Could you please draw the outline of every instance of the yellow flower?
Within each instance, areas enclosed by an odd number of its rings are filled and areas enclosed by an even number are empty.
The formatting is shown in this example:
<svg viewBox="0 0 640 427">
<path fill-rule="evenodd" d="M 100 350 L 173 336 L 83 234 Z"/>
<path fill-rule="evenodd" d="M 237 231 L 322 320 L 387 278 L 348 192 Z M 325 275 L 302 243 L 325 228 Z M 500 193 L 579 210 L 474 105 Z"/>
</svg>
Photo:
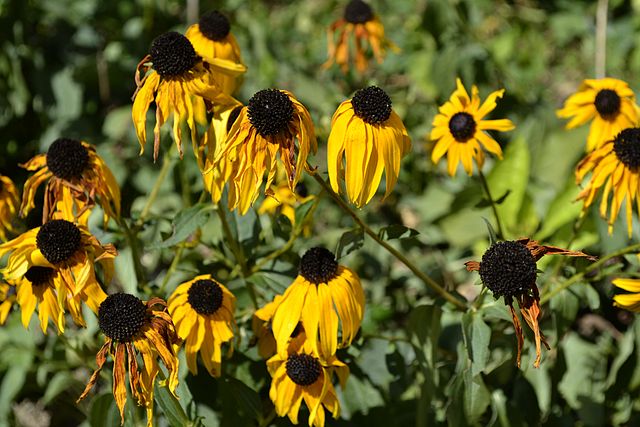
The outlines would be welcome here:
<svg viewBox="0 0 640 427">
<path fill-rule="evenodd" d="M 640 311 L 640 279 L 629 279 L 619 278 L 612 281 L 613 285 L 631 293 L 618 294 L 613 297 L 615 305 L 631 311 L 638 312 Z"/>
<path fill-rule="evenodd" d="M 579 185 L 590 171 L 591 174 L 590 180 L 579 195 L 577 200 L 583 200 L 583 214 L 592 203 L 603 186 L 599 210 L 602 217 L 608 219 L 609 233 L 611 233 L 616 219 L 625 200 L 628 233 L 630 238 L 632 233 L 633 201 L 640 203 L 639 193 L 640 187 L 638 183 L 640 174 L 640 128 L 629 128 L 624 130 L 582 159 L 576 167 L 576 181 Z M 640 214 L 640 205 L 638 209 Z"/>
<path fill-rule="evenodd" d="M 196 357 L 200 350 L 202 359 L 210 375 L 216 377 L 221 376 L 221 345 L 229 341 L 233 350 L 232 340 L 236 326 L 234 317 L 235 305 L 235 297 L 225 286 L 218 282 L 210 275 L 201 275 L 178 286 L 168 301 L 168 309 L 175 324 L 178 336 L 185 341 L 185 347 L 189 371 L 193 374 L 197 374 L 197 366 Z"/>
<path fill-rule="evenodd" d="M 214 79 L 217 84 L 225 94 L 232 95 L 238 87 L 241 80 L 241 76 L 246 70 L 241 57 L 240 49 L 235 37 L 231 32 L 230 23 L 226 16 L 216 10 L 212 10 L 201 16 L 199 22 L 190 26 L 186 31 L 185 35 L 192 44 L 197 54 L 205 61 L 209 63 L 219 63 L 218 60 L 230 61 L 229 67 L 232 71 L 225 73 L 223 72 L 215 73 Z"/>
<path fill-rule="evenodd" d="M 153 427 L 153 401 L 155 379 L 161 369 L 157 359 L 160 358 L 168 371 L 167 385 L 171 393 L 175 395 L 175 390 L 178 384 L 178 360 L 173 347 L 178 341 L 172 321 L 166 310 L 166 302 L 159 298 L 153 298 L 145 303 L 131 294 L 118 293 L 109 296 L 101 303 L 98 312 L 99 327 L 106 337 L 105 343 L 96 355 L 97 368 L 92 375 L 85 389 L 77 401 L 78 403 L 86 397 L 97 380 L 108 354 L 113 358 L 113 394 L 124 425 L 124 408 L 127 396 L 126 385 L 126 375 L 128 370 L 131 394 L 139 406 L 145 406 L 147 414 L 147 427 Z"/>
<path fill-rule="evenodd" d="M 471 176 L 473 169 L 473 159 L 475 158 L 478 168 L 482 168 L 484 161 L 484 149 L 502 159 L 502 151 L 498 143 L 484 131 L 490 130 L 507 131 L 514 129 L 514 125 L 509 119 L 487 120 L 482 119 L 496 107 L 496 99 L 503 97 L 504 89 L 493 92 L 481 105 L 477 87 L 472 85 L 472 97 L 470 98 L 460 79 L 456 79 L 457 87 L 449 101 L 439 108 L 439 112 L 433 120 L 430 140 L 437 141 L 432 153 L 432 162 L 437 163 L 445 153 L 447 154 L 448 172 L 452 177 L 455 173 L 459 162 L 461 162 L 466 172 Z"/>
<path fill-rule="evenodd" d="M 269 189 L 274 180 L 277 171 L 278 157 L 286 172 L 289 189 L 294 190 L 306 165 L 308 153 L 318 151 L 314 128 L 308 110 L 288 91 L 275 89 L 266 89 L 258 92 L 250 99 L 248 106 L 243 107 L 231 128 L 220 153 L 214 161 L 214 165 L 222 161 L 230 161 L 229 192 L 229 206 L 231 210 L 238 208 L 241 214 L 245 214 L 258 197 L 265 173 L 267 174 L 266 188 Z"/>
<path fill-rule="evenodd" d="M 4 324 L 11 309 L 16 301 L 16 292 L 15 287 L 3 282 L 0 282 L 0 325 L 4 325 Z"/>
<path fill-rule="evenodd" d="M 579 251 L 572 251 L 552 246 L 541 245 L 536 241 L 526 238 L 513 241 L 500 241 L 491 245 L 483 255 L 481 262 L 469 261 L 465 263 L 467 271 L 478 271 L 483 284 L 491 291 L 496 299 L 504 297 L 505 304 L 509 307 L 517 339 L 517 366 L 520 367 L 521 356 L 524 340 L 521 324 L 513 307 L 513 298 L 518 303 L 522 317 L 534 333 L 536 348 L 536 358 L 534 362 L 534 367 L 539 367 L 541 360 L 541 343 L 549 350 L 550 348 L 539 326 L 540 310 L 540 299 L 538 289 L 536 285 L 537 271 L 537 261 L 545 255 L 563 255 L 577 257 L 586 257 L 591 260 L 595 259 Z"/>
<path fill-rule="evenodd" d="M 334 356 L 324 359 L 316 357 L 308 343 L 299 343 L 299 345 L 291 347 L 283 354 L 277 354 L 267 361 L 267 368 L 272 377 L 269 395 L 276 409 L 276 413 L 283 418 L 286 414 L 293 424 L 298 424 L 298 412 L 303 399 L 309 410 L 309 426 L 323 427 L 325 422 L 325 408 L 330 411 L 334 419 L 340 416 L 340 406 L 331 380 L 335 371 L 343 389 L 349 375 L 349 368 Z"/>
<path fill-rule="evenodd" d="M 276 352 L 276 343 L 272 328 L 272 319 L 276 309 L 282 300 L 282 295 L 276 295 L 273 301 L 267 304 L 263 307 L 255 311 L 252 320 L 252 328 L 258 347 L 258 352 L 261 357 L 266 358 L 273 356 Z M 290 336 L 289 346 L 299 346 L 307 340 L 302 325 L 299 321 Z"/>
<path fill-rule="evenodd" d="M 83 325 L 82 316 L 78 302 L 83 300 L 95 313 L 106 295 L 95 277 L 95 263 L 102 263 L 105 281 L 109 282 L 113 274 L 114 266 L 113 262 L 117 253 L 112 244 L 103 245 L 82 226 L 77 226 L 68 221 L 59 219 L 47 222 L 42 226 L 28 231 L 10 241 L 0 245 L 0 257 L 10 252 L 6 267 L 2 270 L 5 280 L 15 283 L 23 279 L 32 267 L 47 267 L 55 270 L 54 285 L 59 280 L 61 286 L 56 286 L 58 294 L 58 305 L 62 307 L 67 304 L 76 322 Z"/>
<path fill-rule="evenodd" d="M 566 100 L 563 108 L 557 111 L 557 117 L 571 119 L 567 125 L 567 129 L 571 129 L 593 120 L 590 127 L 587 143 L 587 153 L 599 148 L 625 128 L 633 127 L 638 125 L 638 108 L 635 102 L 635 95 L 626 82 L 611 78 L 589 79 L 583 81 L 578 92 L 572 95 Z"/>
<path fill-rule="evenodd" d="M 258 214 L 284 215 L 288 219 L 292 226 L 296 226 L 295 211 L 296 207 L 309 201 L 314 199 L 315 195 L 308 195 L 306 187 L 302 181 L 296 185 L 295 192 L 291 191 L 285 179 L 281 180 L 273 191 L 267 195 L 258 209 Z M 308 220 L 303 226 L 303 235 L 307 236 L 311 236 L 311 228 Z"/>
<path fill-rule="evenodd" d="M 132 115 L 142 155 L 146 141 L 146 125 L 147 113 L 151 103 L 155 102 L 156 108 L 154 134 L 154 160 L 158 158 L 160 139 L 160 129 L 173 113 L 173 139 L 182 157 L 182 139 L 181 124 L 185 119 L 190 130 L 192 143 L 195 147 L 197 143 L 195 116 L 197 101 L 193 97 L 200 97 L 206 102 L 213 105 L 233 103 L 232 98 L 222 92 L 214 78 L 214 71 L 227 70 L 228 61 L 218 61 L 214 64 L 204 61 L 197 55 L 191 42 L 184 36 L 176 32 L 169 32 L 159 36 L 152 42 L 149 55 L 142 59 L 136 72 L 136 90 L 133 96 Z M 145 77 L 140 79 L 140 70 Z"/>
<path fill-rule="evenodd" d="M 410 139 L 400 117 L 392 110 L 390 97 L 380 88 L 373 86 L 357 91 L 351 100 L 344 101 L 333 115 L 330 134 L 328 140 L 327 157 L 329 178 L 333 189 L 338 194 L 340 190 L 339 181 L 344 178 L 347 196 L 352 203 L 359 207 L 366 205 L 374 195 L 379 185 L 384 169 L 386 176 L 386 191 L 383 199 L 389 195 L 396 183 L 400 170 L 401 159 L 408 153 L 411 147 Z M 346 160 L 346 166 L 343 168 L 343 156 Z"/>
<path fill-rule="evenodd" d="M 19 197 L 15 186 L 10 178 L 6 176 L 0 175 L 0 241 L 7 241 L 7 232 L 14 232 L 13 221 L 16 215 L 17 209 L 19 202 Z"/>
<path fill-rule="evenodd" d="M 328 48 L 328 61 L 322 66 L 328 69 L 335 61 L 345 74 L 349 69 L 350 59 L 349 51 L 352 33 L 354 38 L 355 50 L 355 67 L 361 73 L 366 70 L 368 63 L 365 53 L 365 46 L 367 42 L 370 46 L 374 56 L 378 63 L 382 63 L 387 46 L 398 53 L 398 47 L 386 38 L 384 32 L 384 27 L 369 5 L 361 0 L 351 0 L 345 8 L 343 17 L 332 24 L 327 32 Z"/>
<path fill-rule="evenodd" d="M 344 266 L 338 264 L 333 254 L 325 248 L 316 247 L 307 251 L 301 259 L 298 276 L 285 292 L 273 316 L 272 327 L 279 355 L 285 353 L 291 336 L 300 321 L 304 330 L 311 349 L 321 357 L 327 359 L 334 355 L 338 346 L 338 331 L 340 326 L 341 333 L 340 348 L 350 344 L 360 327 L 364 311 L 364 295 L 359 278 L 356 273 Z"/>
<path fill-rule="evenodd" d="M 65 324 L 64 315 L 64 301 L 59 301 L 55 290 L 59 288 L 60 276 L 55 269 L 48 267 L 33 266 L 26 272 L 24 276 L 14 282 L 16 287 L 17 301 L 21 309 L 21 318 L 24 328 L 28 327 L 33 313 L 38 306 L 38 315 L 43 333 L 47 332 L 48 322 L 50 318 L 56 326 L 59 334 L 63 333 Z"/>
</svg>

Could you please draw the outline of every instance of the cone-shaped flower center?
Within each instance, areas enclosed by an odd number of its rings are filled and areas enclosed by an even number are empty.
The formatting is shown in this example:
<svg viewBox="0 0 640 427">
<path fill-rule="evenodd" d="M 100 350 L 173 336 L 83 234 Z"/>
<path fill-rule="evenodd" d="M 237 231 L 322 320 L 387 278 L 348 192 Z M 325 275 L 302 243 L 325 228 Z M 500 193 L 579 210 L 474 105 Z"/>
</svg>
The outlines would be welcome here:
<svg viewBox="0 0 640 427">
<path fill-rule="evenodd" d="M 248 115 L 251 123 L 261 136 L 265 137 L 278 134 L 287 128 L 293 116 L 294 108 L 293 103 L 286 94 L 277 89 L 264 89 L 253 95 L 248 104 Z"/>
<path fill-rule="evenodd" d="M 535 285 L 537 270 L 535 259 L 528 249 L 522 244 L 514 241 L 504 241 L 493 244 L 485 253 L 482 258 L 479 271 L 483 284 L 491 290 L 496 298 L 504 295 L 506 298 L 526 293 Z"/>
<path fill-rule="evenodd" d="M 147 317 L 145 304 L 138 298 L 132 295 L 123 293 L 117 293 L 108 296 L 100 305 L 98 311 L 98 315 L 99 327 L 105 335 L 115 341 L 122 342 L 129 342 L 138 334 L 145 323 Z"/>
<path fill-rule="evenodd" d="M 615 137 L 613 149 L 617 157 L 624 165 L 633 170 L 638 170 L 640 167 L 640 128 L 629 128 L 622 131 Z"/>
<path fill-rule="evenodd" d="M 354 24 L 362 24 L 367 22 L 373 19 L 373 13 L 372 9 L 368 4 L 361 0 L 352 0 L 346 5 L 344 12 L 344 19 L 348 22 Z"/>
<path fill-rule="evenodd" d="M 51 268 L 47 267 L 36 266 L 32 266 L 27 271 L 24 276 L 33 286 L 37 286 L 49 284 L 55 273 L 55 270 Z"/>
<path fill-rule="evenodd" d="M 231 129 L 232 127 L 239 115 L 242 110 L 243 106 L 236 106 L 231 112 L 228 118 L 226 126 L 227 134 Z"/>
<path fill-rule="evenodd" d="M 76 178 L 80 178 L 87 167 L 89 163 L 89 154 L 87 150 L 80 141 L 66 138 L 59 138 L 52 143 L 48 150 L 46 157 L 47 168 L 58 178 L 68 180 Z"/>
<path fill-rule="evenodd" d="M 618 94 L 613 90 L 607 89 L 603 89 L 598 92 L 596 96 L 594 104 L 599 114 L 604 118 L 610 118 L 617 115 L 619 111 L 621 103 L 621 100 Z"/>
<path fill-rule="evenodd" d="M 220 286 L 216 282 L 206 279 L 194 282 L 188 290 L 188 301 L 192 308 L 198 313 L 204 315 L 214 314 L 222 305 L 223 299 L 223 292 Z"/>
<path fill-rule="evenodd" d="M 473 117 L 469 114 L 465 112 L 458 112 L 452 116 L 449 122 L 449 128 L 451 133 L 455 139 L 459 142 L 465 142 L 472 138 L 475 133 L 476 127 L 476 123 Z"/>
<path fill-rule="evenodd" d="M 380 88 L 375 86 L 371 86 L 366 88 L 356 91 L 351 101 L 355 115 L 367 123 L 375 125 L 385 122 L 390 116 L 392 109 L 392 105 L 390 97 Z"/>
<path fill-rule="evenodd" d="M 223 14 L 216 10 L 212 10 L 202 15 L 198 23 L 200 31 L 207 38 L 214 41 L 219 41 L 225 38 L 230 33 L 230 24 L 228 19 Z"/>
<path fill-rule="evenodd" d="M 338 263 L 335 258 L 334 254 L 325 248 L 321 247 L 315 247 L 310 249 L 302 256 L 299 267 L 299 274 L 304 277 L 307 281 L 317 285 L 321 283 L 327 283 L 337 275 Z"/>
<path fill-rule="evenodd" d="M 81 246 L 81 233 L 77 226 L 66 220 L 59 219 L 49 221 L 41 226 L 36 236 L 36 245 L 43 255 L 50 263 L 55 264 L 68 260 Z"/>
<path fill-rule="evenodd" d="M 184 36 L 176 32 L 167 32 L 155 38 L 152 43 L 149 51 L 154 70 L 164 77 L 168 77 L 179 76 L 191 69 L 195 64 L 197 60 L 197 55 L 190 41 Z"/>
<path fill-rule="evenodd" d="M 318 359 L 308 354 L 295 354 L 290 356 L 289 356 L 286 362 L 286 372 L 290 379 L 296 384 L 302 386 L 308 386 L 316 382 L 322 372 L 322 368 Z"/>
</svg>

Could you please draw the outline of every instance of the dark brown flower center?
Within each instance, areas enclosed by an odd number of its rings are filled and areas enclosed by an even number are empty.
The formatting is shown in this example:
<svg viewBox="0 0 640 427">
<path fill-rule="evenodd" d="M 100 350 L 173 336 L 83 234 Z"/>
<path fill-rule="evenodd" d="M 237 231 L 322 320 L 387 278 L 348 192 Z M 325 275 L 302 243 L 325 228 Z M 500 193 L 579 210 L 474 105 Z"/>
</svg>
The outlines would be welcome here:
<svg viewBox="0 0 640 427">
<path fill-rule="evenodd" d="M 594 104 L 600 116 L 606 119 L 615 117 L 618 113 L 620 109 L 621 104 L 621 100 L 618 94 L 613 90 L 607 89 L 603 89 L 598 92 L 596 96 Z"/>
<path fill-rule="evenodd" d="M 480 274 L 483 284 L 491 290 L 496 298 L 504 295 L 507 298 L 527 293 L 535 284 L 537 273 L 537 268 L 535 259 L 528 249 L 522 244 L 515 241 L 504 241 L 493 244 L 485 253 L 480 264 Z"/>
<path fill-rule="evenodd" d="M 48 150 L 46 157 L 47 168 L 58 178 L 68 180 L 81 178 L 82 174 L 89 164 L 89 154 L 87 150 L 80 141 L 66 138 L 59 138 L 52 143 Z"/>
<path fill-rule="evenodd" d="M 302 256 L 299 267 L 299 274 L 304 277 L 307 281 L 317 285 L 321 283 L 327 283 L 337 275 L 338 263 L 335 258 L 334 254 L 325 248 L 321 247 L 315 247 L 310 249 Z"/>
<path fill-rule="evenodd" d="M 163 77 L 172 77 L 179 76 L 188 71 L 194 66 L 198 58 L 194 49 L 190 41 L 184 36 L 176 32 L 167 32 L 155 38 L 152 43 L 149 51 L 154 70 Z"/>
<path fill-rule="evenodd" d="M 286 372 L 290 379 L 296 384 L 302 386 L 308 386 L 316 382 L 322 372 L 322 368 L 318 359 L 308 354 L 295 354 L 290 356 L 289 356 L 286 362 Z"/>
<path fill-rule="evenodd" d="M 390 97 L 380 88 L 375 86 L 371 86 L 366 88 L 356 91 L 351 101 L 355 115 L 367 123 L 375 125 L 385 122 L 390 116 L 392 109 L 392 105 Z"/>
<path fill-rule="evenodd" d="M 277 89 L 264 89 L 253 95 L 248 104 L 248 115 L 251 123 L 261 136 L 266 137 L 277 134 L 287 129 L 289 124 L 293 117 L 294 109 L 293 103 L 285 93 Z"/>
<path fill-rule="evenodd" d="M 46 259 L 52 264 L 57 264 L 66 261 L 74 255 L 81 245 L 81 233 L 77 226 L 66 220 L 59 219 L 49 221 L 41 226 L 36 236 L 36 245 Z"/>
<path fill-rule="evenodd" d="M 636 171 L 640 168 L 640 128 L 629 128 L 620 132 L 615 138 L 613 148 L 615 154 L 620 161 L 629 169 Z"/>
<path fill-rule="evenodd" d="M 51 268 L 47 267 L 36 266 L 32 266 L 26 272 L 24 277 L 34 286 L 39 286 L 49 284 L 53 278 L 55 274 L 55 270 Z"/>
<path fill-rule="evenodd" d="M 352 0 L 346 5 L 344 12 L 344 19 L 348 22 L 354 24 L 362 24 L 372 20 L 373 18 L 373 13 L 372 9 L 368 4 L 361 0 Z"/>
<path fill-rule="evenodd" d="M 209 315 L 214 313 L 222 306 L 223 300 L 223 292 L 218 283 L 208 279 L 195 281 L 188 290 L 188 301 L 192 308 L 198 313 L 204 315 Z"/>
<path fill-rule="evenodd" d="M 200 31 L 207 38 L 214 41 L 219 41 L 225 38 L 230 33 L 230 22 L 223 14 L 216 10 L 212 10 L 202 15 L 198 23 Z"/>
<path fill-rule="evenodd" d="M 465 112 L 458 112 L 452 116 L 449 122 L 449 129 L 454 138 L 459 142 L 465 142 L 472 138 L 475 133 L 476 129 L 476 123 L 473 117 L 469 114 Z"/>
<path fill-rule="evenodd" d="M 147 320 L 147 316 L 145 304 L 138 298 L 132 295 L 123 293 L 117 293 L 108 296 L 100 305 L 98 311 L 98 315 L 99 327 L 105 335 L 115 341 L 122 342 L 129 342 L 138 334 Z"/>
</svg>

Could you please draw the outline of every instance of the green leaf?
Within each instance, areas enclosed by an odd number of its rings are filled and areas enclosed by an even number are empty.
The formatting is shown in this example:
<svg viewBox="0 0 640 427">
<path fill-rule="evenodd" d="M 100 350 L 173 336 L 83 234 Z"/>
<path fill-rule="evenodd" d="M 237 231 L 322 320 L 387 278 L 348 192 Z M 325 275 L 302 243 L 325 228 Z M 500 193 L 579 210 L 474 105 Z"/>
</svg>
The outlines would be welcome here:
<svg viewBox="0 0 640 427">
<path fill-rule="evenodd" d="M 88 418 L 91 426 L 96 427 L 105 427 L 116 426 L 120 424 L 120 416 L 114 399 L 112 393 L 108 392 L 91 399 L 91 407 Z"/>
<path fill-rule="evenodd" d="M 41 401 L 45 405 L 47 405 L 61 393 L 68 389 L 73 385 L 78 383 L 78 380 L 73 377 L 69 371 L 62 371 L 55 374 L 48 383 L 43 397 Z"/>
<path fill-rule="evenodd" d="M 387 227 L 381 228 L 377 235 L 382 239 L 388 240 L 399 239 L 408 239 L 416 236 L 419 234 L 418 230 L 398 224 L 394 224 Z"/>
<path fill-rule="evenodd" d="M 184 241 L 193 233 L 207 222 L 210 212 L 214 209 L 214 205 L 207 203 L 200 203 L 185 209 L 179 212 L 178 213 L 172 223 L 173 233 L 170 237 L 161 243 L 155 246 L 157 248 L 165 248 L 173 246 Z"/>
<path fill-rule="evenodd" d="M 168 387 L 156 385 L 154 399 L 163 412 L 167 420 L 172 427 L 182 427 L 192 425 L 191 421 L 175 396 L 169 391 Z"/>
<path fill-rule="evenodd" d="M 468 312 L 463 315 L 462 320 L 462 329 L 464 342 L 468 357 L 472 361 L 471 370 L 473 376 L 479 374 L 485 367 L 490 355 L 489 344 L 491 336 L 491 328 L 483 321 L 481 312 Z"/>
<path fill-rule="evenodd" d="M 474 375 L 471 368 L 464 371 L 464 408 L 467 421 L 470 425 L 474 425 L 479 422 L 480 418 L 484 413 L 491 402 L 491 399 L 489 391 L 484 383 L 481 375 Z"/>
<path fill-rule="evenodd" d="M 484 217 L 482 217 L 485 223 L 488 230 L 490 245 L 491 245 L 495 244 L 498 240 L 496 233 L 493 227 L 488 219 Z"/>
<path fill-rule="evenodd" d="M 311 211 L 316 202 L 312 199 L 310 199 L 295 208 L 295 218 L 296 224 L 302 224 Z"/>
<path fill-rule="evenodd" d="M 488 198 L 484 198 L 478 202 L 475 206 L 477 208 L 491 207 L 491 202 Z M 507 190 L 504 194 L 497 199 L 493 200 L 496 205 L 499 205 L 503 203 L 507 197 L 511 192 L 511 190 Z"/>
<path fill-rule="evenodd" d="M 8 370 L 3 379 L 0 388 L 0 421 L 6 420 L 11 410 L 11 405 L 15 397 L 20 391 L 24 385 L 27 373 L 27 369 L 22 366 L 17 366 Z"/>
<path fill-rule="evenodd" d="M 363 246 L 364 240 L 364 232 L 362 228 L 354 228 L 356 229 L 345 231 L 347 232 L 343 233 L 339 241 L 336 251 L 336 258 L 339 259 L 345 256 L 354 251 L 359 249 Z"/>
<path fill-rule="evenodd" d="M 237 404 L 236 410 L 240 411 L 252 418 L 259 418 L 262 413 L 262 409 L 260 397 L 255 390 L 252 389 L 242 382 L 235 378 L 227 376 L 223 380 L 229 392 Z"/>
<path fill-rule="evenodd" d="M 580 203 L 574 203 L 579 192 L 579 189 L 572 180 L 569 180 L 564 190 L 554 198 L 549 207 L 540 231 L 536 235 L 536 239 L 541 240 L 545 240 L 551 236 L 561 227 L 575 219 L 579 216 L 582 206 Z"/>
</svg>

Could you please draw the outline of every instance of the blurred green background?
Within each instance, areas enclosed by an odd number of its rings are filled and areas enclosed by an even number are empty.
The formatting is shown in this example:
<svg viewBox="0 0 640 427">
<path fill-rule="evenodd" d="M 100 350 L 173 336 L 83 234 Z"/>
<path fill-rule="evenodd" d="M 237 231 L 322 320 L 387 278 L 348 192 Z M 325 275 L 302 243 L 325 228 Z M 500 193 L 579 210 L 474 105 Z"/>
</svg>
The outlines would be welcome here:
<svg viewBox="0 0 640 427">
<path fill-rule="evenodd" d="M 382 204 L 379 195 L 360 214 L 374 230 L 401 224 L 420 234 L 393 239 L 420 269 L 471 300 L 480 292 L 479 277 L 464 271 L 464 261 L 480 258 L 489 241 L 483 217 L 492 220 L 476 177 L 446 175 L 445 161 L 433 166 L 427 137 L 436 111 L 454 89 L 456 76 L 469 88 L 478 84 L 482 98 L 502 87 L 507 92 L 490 118 L 510 118 L 518 127 L 512 132 L 494 135 L 505 151 L 504 161 L 489 160 L 484 168 L 495 196 L 511 191 L 499 208 L 509 239 L 529 236 L 554 245 L 567 245 L 580 210 L 572 169 L 585 151 L 587 127 L 566 131 L 554 112 L 585 78 L 594 78 L 596 1 L 461 0 L 370 1 L 391 40 L 402 49 L 361 76 L 319 68 L 326 59 L 326 28 L 341 16 L 345 1 L 189 1 L 189 6 L 203 12 L 218 8 L 229 17 L 249 70 L 237 98 L 244 103 L 258 90 L 272 86 L 289 90 L 312 112 L 321 150 L 311 161 L 325 174 L 325 145 L 335 107 L 359 88 L 373 83 L 388 91 L 414 142 L 394 193 Z M 441 303 L 403 266 L 368 239 L 328 199 L 322 201 L 311 238 L 302 238 L 276 263 L 246 279 L 259 287 L 263 303 L 285 288 L 295 275 L 297 256 L 316 243 L 341 249 L 342 261 L 361 274 L 367 294 L 367 311 L 360 336 L 354 345 L 338 354 L 353 370 L 346 390 L 340 392 L 342 418 L 326 425 L 492 425 L 499 426 L 552 425 L 564 426 L 640 425 L 640 326 L 633 315 L 611 306 L 611 274 L 638 275 L 636 255 L 621 257 L 555 296 L 543 309 L 542 327 L 552 346 L 539 369 L 532 369 L 533 341 L 528 335 L 521 371 L 515 367 L 515 338 L 506 306 L 488 295 L 471 311 L 460 315 Z M 0 171 L 21 186 L 28 175 L 19 166 L 63 135 L 94 143 L 122 186 L 124 217 L 137 219 L 164 161 L 170 162 L 170 173 L 134 248 L 146 272 L 146 283 L 138 283 L 131 249 L 115 225 L 104 231 L 93 221 L 95 235 L 118 246 L 117 277 L 108 291 L 122 290 L 147 296 L 160 288 L 181 241 L 201 227 L 199 246 L 186 250 L 163 295 L 196 273 L 212 272 L 225 281 L 232 257 L 221 236 L 218 220 L 197 200 L 202 187 L 193 154 L 186 148 L 183 161 L 164 157 L 174 146 L 168 134 L 163 135 L 159 164 L 154 164 L 149 149 L 140 157 L 130 115 L 134 70 L 155 36 L 170 30 L 184 32 L 188 23 L 186 2 L 142 0 L 0 0 Z M 0 335 L 0 425 L 116 425 L 119 421 L 106 376 L 97 393 L 78 407 L 74 403 L 95 363 L 93 359 L 102 339 L 94 322 L 85 330 L 70 329 L 63 337 L 43 336 L 35 324 L 24 332 L 15 309 Z M 184 413 L 206 425 L 270 425 L 269 379 L 264 363 L 250 346 L 251 305 L 242 279 L 234 278 L 227 284 L 238 297 L 240 342 L 221 379 L 186 376 L 179 390 Z M 640 89 L 640 1 L 609 0 L 605 74 L 627 81 L 635 91 Z M 260 218 L 252 211 L 244 217 L 234 216 L 233 228 L 253 262 L 284 244 L 292 227 L 282 219 Z M 571 247 L 601 256 L 629 244 L 622 223 L 608 236 L 605 222 L 590 212 Z M 586 261 L 571 261 L 556 269 L 557 259 L 540 261 L 539 286 L 544 293 L 586 265 Z M 144 424 L 144 417 L 133 405 L 127 407 L 127 426 Z M 177 219 L 186 213 L 198 213 L 196 222 L 176 230 Z M 37 210 L 25 220 L 24 228 L 40 225 Z M 175 425 L 175 419 L 157 414 L 158 425 Z M 289 425 L 288 419 L 274 419 L 273 425 Z M 307 177 L 312 192 L 319 192 Z"/>
</svg>

